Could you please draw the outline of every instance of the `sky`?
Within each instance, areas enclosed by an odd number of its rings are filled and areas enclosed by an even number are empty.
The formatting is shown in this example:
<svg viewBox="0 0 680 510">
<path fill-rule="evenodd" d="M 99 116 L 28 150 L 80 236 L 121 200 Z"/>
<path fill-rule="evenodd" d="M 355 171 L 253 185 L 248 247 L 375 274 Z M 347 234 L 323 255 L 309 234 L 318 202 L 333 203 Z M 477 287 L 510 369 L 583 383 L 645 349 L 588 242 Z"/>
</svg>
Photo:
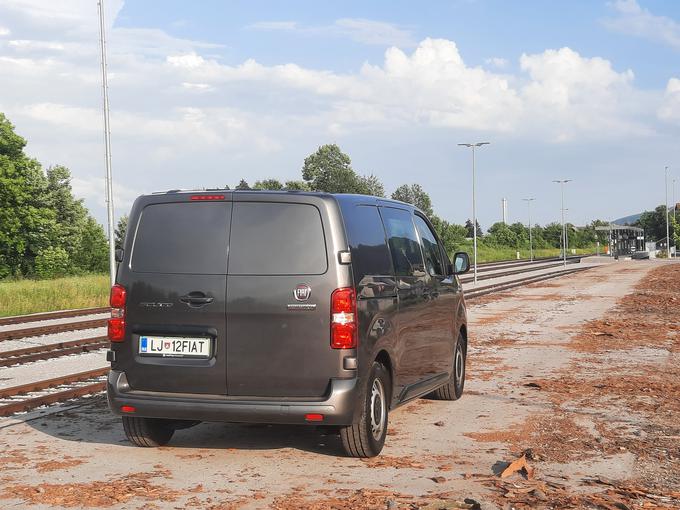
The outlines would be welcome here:
<svg viewBox="0 0 680 510">
<path fill-rule="evenodd" d="M 170 189 L 233 186 L 241 179 L 300 179 L 303 159 L 323 144 L 337 143 L 350 157 L 357 173 L 377 175 L 389 194 L 401 184 L 419 183 L 431 196 L 436 214 L 458 224 L 472 216 L 471 150 L 457 146 L 462 142 L 491 141 L 477 152 L 477 211 L 483 229 L 501 219 L 501 199 L 508 198 L 509 221 L 527 221 L 526 198 L 532 198 L 532 222 L 547 223 L 561 219 L 560 188 L 553 180 L 572 179 L 565 187 L 566 219 L 580 226 L 596 218 L 610 220 L 656 207 L 664 201 L 664 167 L 668 165 L 680 202 L 680 2 L 654 0 L 510 1 L 500 0 L 289 2 L 263 1 L 106 0 L 106 16 L 115 215 L 125 214 L 138 194 Z M 97 0 L 3 0 L 0 4 L 0 108 L 28 141 L 27 152 L 46 166 L 61 164 L 72 169 L 73 187 L 99 221 L 105 222 L 104 183 L 105 170 Z"/>
</svg>

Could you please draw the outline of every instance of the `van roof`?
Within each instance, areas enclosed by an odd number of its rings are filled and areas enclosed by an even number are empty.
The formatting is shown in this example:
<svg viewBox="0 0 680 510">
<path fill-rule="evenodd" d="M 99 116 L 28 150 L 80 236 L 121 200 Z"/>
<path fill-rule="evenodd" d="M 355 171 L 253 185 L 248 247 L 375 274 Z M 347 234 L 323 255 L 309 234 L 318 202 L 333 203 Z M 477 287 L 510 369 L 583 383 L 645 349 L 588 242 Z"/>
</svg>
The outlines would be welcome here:
<svg viewBox="0 0 680 510">
<path fill-rule="evenodd" d="M 197 193 L 207 193 L 214 192 L 234 194 L 254 194 L 261 195 L 265 194 L 278 195 L 285 195 L 290 194 L 323 198 L 333 198 L 339 202 L 344 203 L 358 203 L 379 205 L 386 205 L 391 204 L 398 205 L 421 211 L 414 205 L 393 199 L 360 194 L 334 193 L 294 190 L 239 190 L 220 188 L 207 188 L 205 189 L 176 189 L 151 193 L 149 196 Z"/>
</svg>

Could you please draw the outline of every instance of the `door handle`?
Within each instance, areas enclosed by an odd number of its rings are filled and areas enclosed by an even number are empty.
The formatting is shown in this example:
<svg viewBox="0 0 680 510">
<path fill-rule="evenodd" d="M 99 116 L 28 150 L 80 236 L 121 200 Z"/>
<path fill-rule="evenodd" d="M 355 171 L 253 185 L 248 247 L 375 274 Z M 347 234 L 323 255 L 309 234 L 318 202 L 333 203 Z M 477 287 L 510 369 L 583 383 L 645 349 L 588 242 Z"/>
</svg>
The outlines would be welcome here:
<svg viewBox="0 0 680 510">
<path fill-rule="evenodd" d="M 192 292 L 188 294 L 180 297 L 179 300 L 183 303 L 187 304 L 191 307 L 198 307 L 203 306 L 210 303 L 214 301 L 214 298 L 206 296 L 203 292 Z"/>
</svg>

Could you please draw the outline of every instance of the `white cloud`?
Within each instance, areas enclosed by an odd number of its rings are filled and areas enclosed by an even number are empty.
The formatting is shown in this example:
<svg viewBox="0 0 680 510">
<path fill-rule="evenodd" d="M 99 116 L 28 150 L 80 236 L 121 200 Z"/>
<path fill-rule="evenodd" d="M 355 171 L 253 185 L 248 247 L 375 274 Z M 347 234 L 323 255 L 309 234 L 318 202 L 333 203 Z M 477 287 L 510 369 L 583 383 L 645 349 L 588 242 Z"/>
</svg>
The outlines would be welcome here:
<svg viewBox="0 0 680 510">
<path fill-rule="evenodd" d="M 668 121 L 680 124 L 680 79 L 676 78 L 672 78 L 668 81 L 664 96 L 664 100 L 658 111 L 659 118 Z"/>
<path fill-rule="evenodd" d="M 503 69 L 507 67 L 509 65 L 509 61 L 506 59 L 498 57 L 493 57 L 485 60 L 485 64 L 486 63 L 491 66 L 495 67 L 499 69 Z"/>
<path fill-rule="evenodd" d="M 603 20 L 604 25 L 611 30 L 630 35 L 644 38 L 665 44 L 680 51 L 680 23 L 668 17 L 655 15 L 648 10 L 641 7 L 636 0 L 617 0 L 609 4 L 616 12 L 616 16 Z"/>
<path fill-rule="evenodd" d="M 331 35 L 388 45 L 383 58 L 358 66 L 356 70 L 340 72 L 283 61 L 277 65 L 266 65 L 251 58 L 228 66 L 222 58 L 219 46 L 210 42 L 176 38 L 156 28 L 123 28 L 112 26 L 109 30 L 109 65 L 114 177 L 129 190 L 115 199 L 121 213 L 137 192 L 180 187 L 232 185 L 243 177 L 252 180 L 274 175 L 284 179 L 299 178 L 300 159 L 322 142 L 352 140 L 372 146 L 378 138 L 385 146 L 394 141 L 430 136 L 491 135 L 493 139 L 528 141 L 534 144 L 562 142 L 568 151 L 572 144 L 606 141 L 625 142 L 632 136 L 650 136 L 662 121 L 680 124 L 680 79 L 671 79 L 665 91 L 640 91 L 631 70 L 615 68 L 608 59 L 581 55 L 569 48 L 551 49 L 519 57 L 519 71 L 502 59 L 494 58 L 478 66 L 467 63 L 453 40 L 425 39 L 409 50 L 409 30 L 377 26 L 367 20 L 347 19 L 334 22 Z M 16 0 L 0 3 L 0 19 L 11 29 L 13 44 L 0 38 L 0 107 L 29 141 L 28 151 L 46 165 L 60 163 L 72 168 L 75 187 L 94 209 L 101 207 L 104 166 L 96 5 L 89 1 L 27 2 L 23 10 Z M 257 29 L 305 31 L 324 27 L 302 27 L 294 22 L 268 22 Z M 392 173 L 381 174 L 388 187 Z"/>
<path fill-rule="evenodd" d="M 8 28 L 1 26 L 0 27 L 0 37 L 2 37 L 7 36 L 11 34 L 11 32 Z"/>
<path fill-rule="evenodd" d="M 265 31 L 275 31 L 294 32 L 304 35 L 320 37 L 320 36 L 343 37 L 359 43 L 370 45 L 408 47 L 415 46 L 416 42 L 410 30 L 391 23 L 361 18 L 340 18 L 330 25 L 320 26 L 303 26 L 294 21 L 265 21 L 257 22 L 247 26 L 246 28 Z"/>
</svg>

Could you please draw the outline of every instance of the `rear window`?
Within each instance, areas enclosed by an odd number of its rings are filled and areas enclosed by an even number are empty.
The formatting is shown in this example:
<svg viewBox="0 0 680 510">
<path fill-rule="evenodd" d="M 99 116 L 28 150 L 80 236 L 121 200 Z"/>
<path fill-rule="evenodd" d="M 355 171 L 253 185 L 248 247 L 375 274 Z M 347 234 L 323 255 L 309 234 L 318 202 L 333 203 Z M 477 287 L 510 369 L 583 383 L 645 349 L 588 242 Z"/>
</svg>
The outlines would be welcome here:
<svg viewBox="0 0 680 510">
<path fill-rule="evenodd" d="M 229 275 L 301 275 L 324 274 L 327 269 L 326 249 L 321 217 L 317 207 L 306 204 L 271 203 L 259 202 L 235 202 L 233 208 L 233 218 L 231 232 L 229 262 Z"/>
<path fill-rule="evenodd" d="M 226 274 L 228 231 L 231 202 L 215 202 L 213 203 L 170 203 L 149 205 L 143 210 L 135 237 L 131 262 L 131 267 L 134 272 L 205 274 Z"/>
</svg>

